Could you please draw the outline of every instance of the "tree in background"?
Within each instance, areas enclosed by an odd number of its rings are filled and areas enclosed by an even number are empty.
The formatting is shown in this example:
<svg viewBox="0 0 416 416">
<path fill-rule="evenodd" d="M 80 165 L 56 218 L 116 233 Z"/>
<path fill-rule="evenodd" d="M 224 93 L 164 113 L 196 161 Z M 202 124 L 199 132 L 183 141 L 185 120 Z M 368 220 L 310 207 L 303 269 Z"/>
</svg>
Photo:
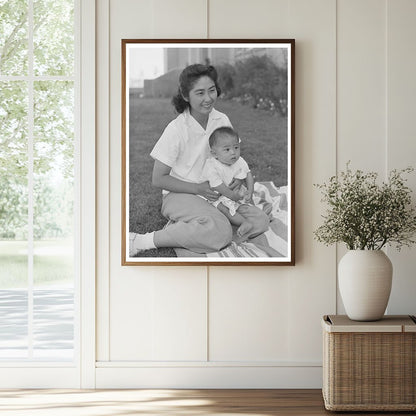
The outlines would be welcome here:
<svg viewBox="0 0 416 416">
<path fill-rule="evenodd" d="M 223 93 L 225 97 L 232 97 L 234 93 L 235 81 L 236 75 L 236 71 L 234 66 L 228 63 L 227 63 L 216 66 L 219 77 L 219 83 L 221 87 Z"/>
<path fill-rule="evenodd" d="M 287 109 L 287 69 L 278 67 L 266 54 L 261 56 L 252 56 L 244 60 L 238 61 L 233 65 L 227 64 L 219 65 L 218 69 L 221 86 L 223 90 L 225 98 L 234 98 L 241 102 L 252 106 L 256 108 L 272 111 L 278 111 L 285 116 Z"/>
<path fill-rule="evenodd" d="M 0 209 L 0 238 L 15 238 L 17 234 L 27 233 L 27 176 L 28 172 L 27 139 L 27 108 L 28 104 L 26 83 L 19 81 L 14 82 L 1 82 L 0 95 Z"/>
<path fill-rule="evenodd" d="M 0 238 L 26 239 L 28 222 L 28 182 L 29 164 L 28 156 L 29 80 L 13 80 L 13 76 L 25 77 L 29 75 L 28 52 L 28 2 L 24 0 L 5 1 L 0 0 Z M 65 236 L 72 232 L 74 164 L 74 85 L 72 80 L 35 80 L 33 87 L 33 174 L 34 238 Z M 33 76 L 73 76 L 74 70 L 73 1 L 65 0 L 33 0 Z M 1 79 L 2 75 L 10 77 L 6 80 Z"/>
</svg>

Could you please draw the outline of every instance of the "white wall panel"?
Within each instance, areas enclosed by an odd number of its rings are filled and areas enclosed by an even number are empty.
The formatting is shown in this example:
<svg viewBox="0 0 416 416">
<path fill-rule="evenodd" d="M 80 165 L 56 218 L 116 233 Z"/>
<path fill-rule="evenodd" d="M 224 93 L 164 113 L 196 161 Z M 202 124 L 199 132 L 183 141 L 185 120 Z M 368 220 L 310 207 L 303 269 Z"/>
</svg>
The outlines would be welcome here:
<svg viewBox="0 0 416 416">
<path fill-rule="evenodd" d="M 190 388 L 222 388 L 226 389 L 233 388 L 315 388 L 320 382 L 322 371 L 321 366 L 260 366 L 243 366 L 239 367 L 225 366 L 180 366 L 153 367 L 145 366 L 139 367 L 131 365 L 127 367 L 117 367 L 98 364 L 97 373 L 97 388 Z"/>
<path fill-rule="evenodd" d="M 154 360 L 163 361 L 205 361 L 207 357 L 207 293 L 205 268 L 197 267 L 190 267 L 185 269 L 180 268 L 170 275 L 159 275 L 153 281 L 153 307 L 154 321 L 150 324 L 153 330 L 153 348 Z"/>
<path fill-rule="evenodd" d="M 323 211 L 318 190 L 312 185 L 326 180 L 350 160 L 353 168 L 377 170 L 383 176 L 387 169 L 415 164 L 416 152 L 414 109 L 416 61 L 413 42 L 416 37 L 413 21 L 416 6 L 414 0 L 260 0 L 253 2 L 234 0 L 153 0 L 109 0 L 109 13 L 99 13 L 99 29 L 107 24 L 109 41 L 108 89 L 102 76 L 97 97 L 109 96 L 107 113 L 99 106 L 98 131 L 103 132 L 98 141 L 98 163 L 107 178 L 99 179 L 98 200 L 101 204 L 108 198 L 108 207 L 98 207 L 98 227 L 111 227 L 99 243 L 98 261 L 108 265 L 97 269 L 104 274 L 97 277 L 99 321 L 97 387 L 320 387 L 321 335 L 320 320 L 322 315 L 343 311 L 342 304 L 337 305 L 336 276 L 337 248 L 326 247 L 313 240 L 313 230 L 320 224 Z M 215 38 L 296 38 L 296 267 L 120 267 L 121 210 L 121 135 L 120 46 L 121 38 L 204 38 L 208 36 Z M 416 313 L 414 299 L 416 288 L 414 250 L 390 253 L 396 270 L 389 313 Z M 100 38 L 101 58 L 100 63 L 105 63 L 105 43 Z M 344 249 L 338 247 L 338 258 Z M 410 184 L 415 189 L 415 177 Z"/>
<path fill-rule="evenodd" d="M 335 247 L 328 248 L 313 241 L 313 231 L 321 221 L 320 193 L 312 186 L 335 173 L 336 143 L 336 8 L 336 3 L 330 0 L 291 0 L 289 12 L 289 27 L 291 35 L 296 39 L 296 201 L 296 237 L 297 265 L 289 274 L 289 342 L 290 360 L 321 361 L 321 336 L 320 321 L 323 314 L 335 312 L 335 273 L 336 267 L 334 255 Z"/>
<path fill-rule="evenodd" d="M 288 38 L 288 13 L 290 0 L 260 0 L 252 1 L 230 0 L 225 1 L 221 0 L 207 0 L 209 3 L 209 36 L 212 38 L 236 38 L 249 39 Z"/>
<path fill-rule="evenodd" d="M 118 361 L 205 361 L 207 356 L 206 301 L 206 276 L 203 269 L 194 267 L 185 269 L 169 268 L 167 273 L 161 273 L 160 268 L 149 267 L 143 268 L 130 268 L 128 275 L 119 276 L 117 282 L 112 281 L 111 292 L 112 304 L 110 317 L 111 339 L 110 351 L 111 360 Z"/>
<path fill-rule="evenodd" d="M 388 42 L 387 46 L 388 56 L 388 136 L 387 147 L 388 151 L 387 166 L 389 170 L 396 168 L 400 169 L 409 166 L 416 167 L 416 107 L 415 103 L 416 93 L 416 27 L 415 23 L 416 13 L 416 2 L 412 0 L 389 0 L 388 5 Z M 399 253 L 393 249 L 389 249 L 389 256 L 392 260 L 394 268 L 393 287 L 388 309 L 389 313 L 416 314 L 416 248 L 404 249 Z M 416 202 L 416 171 L 408 176 L 408 184 L 413 190 L 414 201 Z"/>
<path fill-rule="evenodd" d="M 152 37 L 157 38 L 164 38 L 168 39 L 173 38 L 179 39 L 198 38 L 202 39 L 206 37 L 207 29 L 207 21 L 206 17 L 207 9 L 206 0 L 177 0 L 173 1 L 165 0 L 152 0 Z"/>
<path fill-rule="evenodd" d="M 110 265 L 109 298 L 109 340 L 100 342 L 109 342 L 109 360 L 206 360 L 206 268 L 156 267 L 121 267 L 121 91 L 121 38 L 159 38 L 167 36 L 167 32 L 163 32 L 162 27 L 170 32 L 170 37 L 204 37 L 206 29 L 206 4 L 200 1 L 186 0 L 178 2 L 143 0 L 110 0 L 109 40 L 110 54 L 110 127 L 109 148 L 110 159 L 109 186 L 110 193 L 109 210 L 110 237 L 108 253 L 101 253 L 102 259 L 109 258 Z M 183 24 L 184 15 L 187 19 L 187 25 Z M 100 123 L 109 122 L 105 118 Z"/>
<path fill-rule="evenodd" d="M 358 169 L 379 172 L 380 177 L 384 178 L 386 167 L 387 126 L 386 117 L 387 78 L 386 61 L 386 2 L 377 0 L 337 0 L 337 159 L 337 168 L 338 172 L 346 169 L 346 163 L 351 160 L 351 169 Z M 346 252 L 345 244 L 338 247 L 337 263 Z M 341 299 L 338 293 L 338 313 L 346 313 Z"/>
<path fill-rule="evenodd" d="M 112 35 L 123 33 L 124 38 L 202 38 L 206 37 L 206 14 L 207 8 L 205 0 L 177 0 L 173 1 L 167 0 L 110 0 L 111 31 Z"/>
<path fill-rule="evenodd" d="M 154 339 L 153 334 L 152 324 L 154 324 L 154 316 L 153 283 L 154 275 L 153 270 L 148 270 L 146 274 L 142 273 L 138 274 L 131 270 L 128 276 L 118 276 L 116 282 L 112 279 L 110 290 L 111 301 L 110 306 L 110 340 L 109 351 L 111 360 L 122 360 L 126 359 L 139 360 L 152 360 L 153 356 L 153 350 L 152 348 Z"/>
<path fill-rule="evenodd" d="M 232 355 L 254 360 L 280 360 L 321 361 L 320 317 L 324 314 L 335 312 L 335 283 L 334 279 L 335 267 L 333 256 L 328 259 L 328 254 L 335 250 L 311 244 L 312 232 L 320 213 L 320 198 L 313 188 L 313 183 L 335 172 L 335 79 L 336 49 L 335 2 L 328 0 L 312 1 L 302 0 L 290 1 L 231 2 L 210 1 L 210 34 L 214 37 L 250 38 L 250 27 L 258 38 L 296 38 L 296 250 L 297 266 L 293 268 L 210 268 L 210 358 L 214 360 L 231 359 Z M 252 285 L 260 292 L 253 291 L 255 299 L 252 304 L 247 304 L 245 297 L 246 289 Z M 226 17 L 236 13 L 240 16 L 231 23 Z M 245 343 L 241 345 L 241 338 L 246 331 L 248 335 Z M 274 295 L 262 298 L 262 293 L 268 291 Z M 259 319 L 256 326 L 250 314 Z M 276 318 L 280 324 L 276 333 Z M 262 23 L 253 26 L 253 21 Z M 220 313 L 224 310 L 223 321 Z M 263 318 L 270 314 L 268 321 Z M 227 324 L 230 328 L 227 334 Z"/>
<path fill-rule="evenodd" d="M 385 168 L 386 150 L 386 2 L 378 0 L 338 0 L 337 23 L 337 118 L 338 125 L 337 144 L 338 170 L 344 170 L 347 162 L 351 159 L 351 168 L 356 169 L 375 170 L 383 174 Z"/>
<path fill-rule="evenodd" d="M 289 322 L 288 317 L 289 306 L 288 285 L 288 277 L 278 273 L 275 267 L 259 270 L 255 267 L 226 268 L 216 267 L 210 268 L 209 291 L 209 360 L 214 361 L 282 361 L 288 359 Z"/>
</svg>

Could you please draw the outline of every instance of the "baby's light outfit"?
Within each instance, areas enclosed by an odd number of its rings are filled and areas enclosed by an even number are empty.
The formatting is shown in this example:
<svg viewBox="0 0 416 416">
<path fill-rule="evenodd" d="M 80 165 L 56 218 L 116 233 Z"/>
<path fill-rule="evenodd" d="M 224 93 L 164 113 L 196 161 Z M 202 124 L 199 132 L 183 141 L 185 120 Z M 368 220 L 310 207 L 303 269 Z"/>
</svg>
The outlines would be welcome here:
<svg viewBox="0 0 416 416">
<path fill-rule="evenodd" d="M 206 160 L 202 173 L 201 181 L 208 181 L 211 188 L 212 187 L 216 187 L 223 183 L 228 187 L 234 178 L 241 179 L 246 179 L 247 175 L 250 171 L 250 169 L 246 161 L 241 157 L 232 165 L 223 164 L 213 157 L 211 157 Z M 238 207 L 244 203 L 243 198 L 246 188 L 242 185 L 240 189 L 241 195 L 241 201 L 234 201 L 223 195 L 222 195 L 215 201 L 208 201 L 213 204 L 216 208 L 220 202 L 229 209 L 231 215 L 234 216 Z"/>
</svg>

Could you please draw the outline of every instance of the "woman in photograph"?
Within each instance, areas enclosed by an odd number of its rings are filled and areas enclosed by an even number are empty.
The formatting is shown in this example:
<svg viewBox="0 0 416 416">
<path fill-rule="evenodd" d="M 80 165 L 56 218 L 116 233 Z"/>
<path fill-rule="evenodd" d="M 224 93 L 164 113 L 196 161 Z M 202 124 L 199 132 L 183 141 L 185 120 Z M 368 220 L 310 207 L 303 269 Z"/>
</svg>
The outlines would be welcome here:
<svg viewBox="0 0 416 416">
<path fill-rule="evenodd" d="M 183 248 L 201 254 L 218 251 L 230 244 L 232 237 L 232 227 L 226 216 L 207 201 L 216 201 L 220 195 L 209 187 L 208 181 L 200 183 L 203 166 L 210 153 L 208 138 L 215 129 L 225 126 L 231 127 L 229 117 L 213 108 L 220 93 L 217 71 L 212 65 L 193 64 L 185 68 L 180 75 L 178 94 L 171 100 L 179 115 L 169 123 L 150 154 L 154 161 L 152 180 L 154 186 L 163 189 L 163 198 L 161 212 L 170 222 L 164 229 L 145 234 L 129 233 L 129 253 L 132 258 L 145 250 L 164 247 Z M 244 205 L 244 217 L 254 225 L 243 239 L 253 238 L 267 230 L 269 222 L 268 216 L 254 206 Z M 230 187 L 238 186 L 240 182 L 236 181 Z"/>
</svg>

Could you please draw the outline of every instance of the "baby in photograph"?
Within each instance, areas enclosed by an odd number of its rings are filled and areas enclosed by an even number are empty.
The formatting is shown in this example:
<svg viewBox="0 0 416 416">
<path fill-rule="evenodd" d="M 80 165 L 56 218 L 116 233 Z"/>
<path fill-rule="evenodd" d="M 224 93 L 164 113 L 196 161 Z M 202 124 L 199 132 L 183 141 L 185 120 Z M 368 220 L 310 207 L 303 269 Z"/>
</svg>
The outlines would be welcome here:
<svg viewBox="0 0 416 416">
<path fill-rule="evenodd" d="M 252 200 L 254 185 L 254 180 L 247 162 L 240 155 L 240 140 L 238 134 L 230 127 L 220 127 L 213 131 L 209 138 L 209 144 L 211 152 L 211 157 L 206 160 L 202 173 L 201 181 L 208 181 L 211 188 L 221 194 L 217 200 L 209 203 L 215 206 L 230 220 L 231 224 L 238 226 L 237 232 L 237 236 L 241 238 L 247 234 L 253 228 L 253 224 L 238 210 L 243 205 L 252 204 Z M 231 190 L 229 186 L 235 178 L 245 182 Z"/>
</svg>

